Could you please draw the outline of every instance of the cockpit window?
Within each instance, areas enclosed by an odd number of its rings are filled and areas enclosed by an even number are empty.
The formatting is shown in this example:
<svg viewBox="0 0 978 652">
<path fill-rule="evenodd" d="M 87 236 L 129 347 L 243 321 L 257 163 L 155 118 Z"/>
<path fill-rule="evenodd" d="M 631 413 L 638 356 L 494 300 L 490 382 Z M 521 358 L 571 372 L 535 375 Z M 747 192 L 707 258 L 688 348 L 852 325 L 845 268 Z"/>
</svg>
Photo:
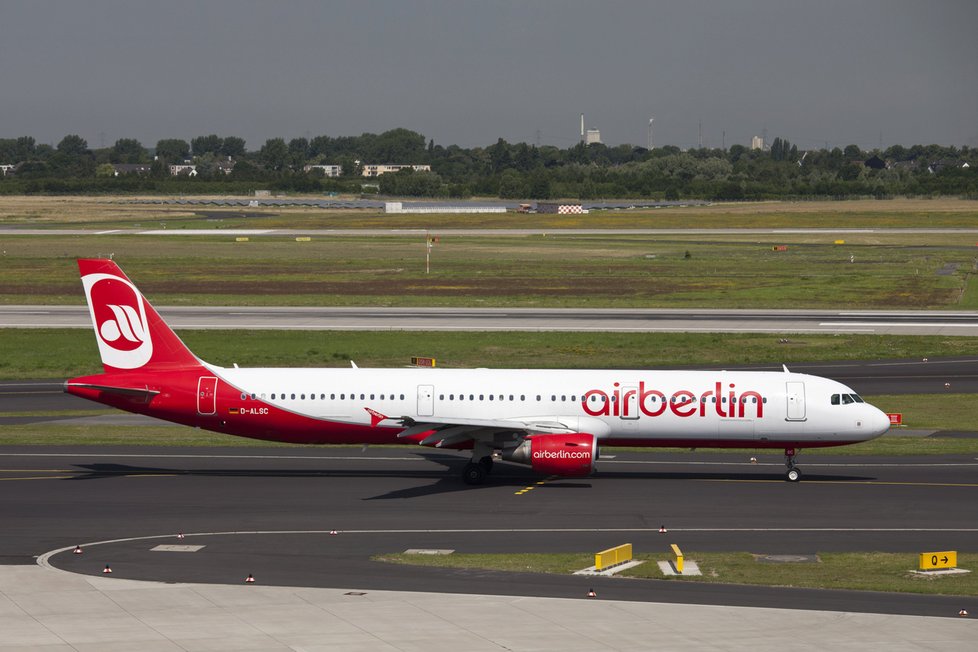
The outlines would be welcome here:
<svg viewBox="0 0 978 652">
<path fill-rule="evenodd" d="M 865 401 L 859 396 L 855 394 L 851 395 L 855 402 L 860 403 L 864 403 Z"/>
<path fill-rule="evenodd" d="M 833 394 L 830 398 L 831 405 L 843 405 L 857 403 L 866 403 L 862 398 L 855 394 Z"/>
<path fill-rule="evenodd" d="M 851 395 L 849 394 L 843 394 L 842 396 L 842 400 L 843 404 L 850 404 L 855 402 Z"/>
<path fill-rule="evenodd" d="M 838 394 L 834 394 L 832 395 L 831 396 L 831 405 L 839 405 L 840 403 L 840 395 Z"/>
</svg>

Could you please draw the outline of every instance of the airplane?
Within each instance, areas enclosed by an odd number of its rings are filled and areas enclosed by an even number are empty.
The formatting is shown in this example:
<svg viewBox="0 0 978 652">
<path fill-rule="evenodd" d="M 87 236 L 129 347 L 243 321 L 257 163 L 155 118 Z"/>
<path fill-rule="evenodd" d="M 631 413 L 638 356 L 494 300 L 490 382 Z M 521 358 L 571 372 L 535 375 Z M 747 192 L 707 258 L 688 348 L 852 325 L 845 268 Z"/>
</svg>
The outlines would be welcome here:
<svg viewBox="0 0 978 652">
<path fill-rule="evenodd" d="M 783 449 L 790 483 L 802 479 L 794 458 L 799 449 L 853 444 L 879 437 L 889 430 L 889 417 L 846 386 L 830 379 L 788 371 L 743 371 L 381 368 L 280 368 L 224 368 L 202 361 L 187 348 L 114 261 L 106 259 L 79 259 L 78 265 L 105 373 L 72 378 L 64 383 L 65 392 L 123 410 L 229 435 L 300 444 L 407 444 L 473 451 L 461 478 L 467 484 L 483 484 L 497 459 L 527 465 L 539 474 L 581 478 L 594 472 L 600 448 L 620 446 L 654 447 Z"/>
</svg>

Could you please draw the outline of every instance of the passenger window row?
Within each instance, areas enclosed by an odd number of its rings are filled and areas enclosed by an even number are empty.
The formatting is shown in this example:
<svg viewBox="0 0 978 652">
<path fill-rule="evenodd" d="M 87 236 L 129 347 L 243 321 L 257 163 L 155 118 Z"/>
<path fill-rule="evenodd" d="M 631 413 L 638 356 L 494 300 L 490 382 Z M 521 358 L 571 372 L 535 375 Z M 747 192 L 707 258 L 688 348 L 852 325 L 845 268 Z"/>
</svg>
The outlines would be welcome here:
<svg viewBox="0 0 978 652">
<path fill-rule="evenodd" d="M 439 400 L 457 401 L 507 401 L 513 402 L 517 400 L 515 395 L 473 394 L 453 394 L 439 394 Z M 405 400 L 405 395 L 353 393 L 329 393 L 329 400 L 378 400 Z M 314 393 L 270 393 L 271 400 L 316 400 L 318 396 Z M 550 402 L 566 402 L 577 402 L 577 395 L 550 395 Z M 845 394 L 842 399 L 844 403 L 863 402 L 859 396 Z M 588 398 L 592 402 L 607 402 L 609 397 L 592 395 Z M 240 393 L 241 400 L 255 400 L 259 397 L 254 394 Z M 840 395 L 832 395 L 832 405 L 839 405 Z M 326 393 L 319 393 L 318 400 L 328 400 Z M 689 398 L 686 403 L 698 403 L 698 399 L 694 396 Z M 535 395 L 536 402 L 542 402 L 545 398 L 541 395 Z M 682 402 L 673 395 L 670 402 L 675 403 Z M 748 403 L 748 397 L 740 397 L 740 403 Z M 519 395 L 519 401 L 523 402 L 527 400 L 525 395 Z M 618 401 L 618 396 L 613 396 L 609 398 L 613 403 Z M 655 396 L 651 396 L 651 402 L 655 403 L 659 399 Z M 751 397 L 750 402 L 757 404 L 757 397 Z M 727 403 L 727 397 L 721 397 L 721 403 Z M 717 403 L 715 395 L 710 402 Z M 766 396 L 761 402 L 767 404 Z M 264 392 L 260 399 L 265 400 Z"/>
</svg>

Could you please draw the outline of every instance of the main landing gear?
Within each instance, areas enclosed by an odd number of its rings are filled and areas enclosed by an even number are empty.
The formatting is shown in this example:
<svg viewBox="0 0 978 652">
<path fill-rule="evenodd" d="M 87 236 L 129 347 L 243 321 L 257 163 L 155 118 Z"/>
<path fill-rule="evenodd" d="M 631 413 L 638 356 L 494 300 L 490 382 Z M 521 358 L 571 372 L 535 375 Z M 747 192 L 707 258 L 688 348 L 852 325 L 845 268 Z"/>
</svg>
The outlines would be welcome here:
<svg viewBox="0 0 978 652">
<path fill-rule="evenodd" d="M 785 449 L 786 463 L 787 468 L 786 475 L 786 480 L 790 482 L 798 482 L 801 478 L 801 472 L 799 468 L 795 466 L 794 458 L 796 453 L 796 449 L 791 448 Z"/>
<path fill-rule="evenodd" d="M 491 472 L 493 466 L 492 449 L 484 444 L 477 442 L 473 450 L 473 454 L 470 462 L 463 467 L 462 475 L 462 479 L 465 484 L 474 485 L 482 484 Z"/>
</svg>

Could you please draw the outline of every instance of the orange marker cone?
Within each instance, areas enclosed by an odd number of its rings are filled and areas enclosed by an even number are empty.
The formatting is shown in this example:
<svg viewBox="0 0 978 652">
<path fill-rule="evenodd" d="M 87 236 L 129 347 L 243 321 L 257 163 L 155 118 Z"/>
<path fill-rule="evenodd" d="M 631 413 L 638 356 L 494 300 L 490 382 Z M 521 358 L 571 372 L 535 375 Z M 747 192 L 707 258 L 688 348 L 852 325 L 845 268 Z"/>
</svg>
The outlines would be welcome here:
<svg viewBox="0 0 978 652">
<path fill-rule="evenodd" d="M 108 563 L 107 565 L 106 563 L 105 567 L 102 572 L 104 574 L 110 574 L 113 572 Z"/>
<path fill-rule="evenodd" d="M 83 552 L 82 547 L 81 549 L 80 545 L 76 545 L 74 549 L 73 550 L 73 554 L 82 554 Z"/>
<path fill-rule="evenodd" d="M 595 598 L 598 596 L 597 595 L 593 588 L 588 590 L 587 597 L 590 598 Z"/>
<path fill-rule="evenodd" d="M 245 583 L 255 583 L 255 580 L 252 574 L 249 573 L 245 581 Z"/>
</svg>

